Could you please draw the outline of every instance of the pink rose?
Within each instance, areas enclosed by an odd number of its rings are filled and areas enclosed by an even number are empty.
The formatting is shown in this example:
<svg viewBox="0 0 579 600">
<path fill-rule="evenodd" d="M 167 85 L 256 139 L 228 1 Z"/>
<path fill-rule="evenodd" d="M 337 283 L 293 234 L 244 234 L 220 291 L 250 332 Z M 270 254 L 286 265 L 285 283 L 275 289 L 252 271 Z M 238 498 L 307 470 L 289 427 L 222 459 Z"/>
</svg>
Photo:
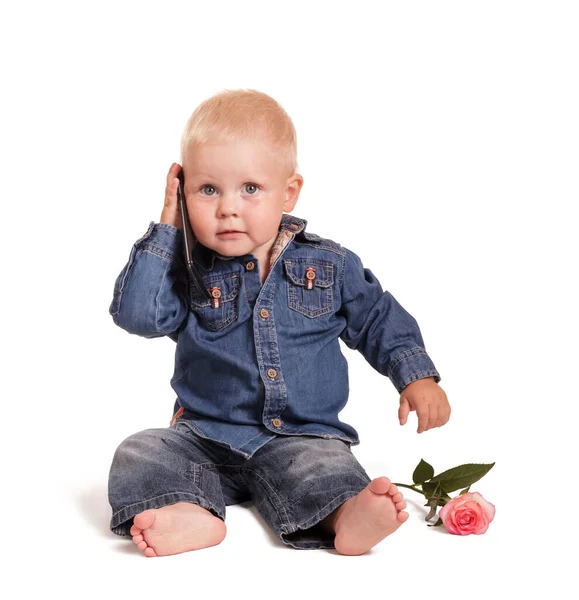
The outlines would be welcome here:
<svg viewBox="0 0 579 600">
<path fill-rule="evenodd" d="M 451 500 L 441 508 L 439 515 L 449 533 L 456 535 L 482 534 L 486 532 L 490 523 L 493 519 L 495 515 L 495 507 L 483 498 L 477 491 L 473 493 L 467 493 L 456 497 Z"/>
</svg>

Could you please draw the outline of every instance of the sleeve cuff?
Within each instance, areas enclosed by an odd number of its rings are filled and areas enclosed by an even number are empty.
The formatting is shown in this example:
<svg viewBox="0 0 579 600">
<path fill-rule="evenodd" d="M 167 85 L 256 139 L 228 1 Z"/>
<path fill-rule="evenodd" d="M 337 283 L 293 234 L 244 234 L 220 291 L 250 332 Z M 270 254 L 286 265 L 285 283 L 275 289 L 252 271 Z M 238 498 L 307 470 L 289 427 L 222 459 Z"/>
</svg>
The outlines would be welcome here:
<svg viewBox="0 0 579 600">
<path fill-rule="evenodd" d="M 157 250 L 158 253 L 164 254 L 170 257 L 177 254 L 182 251 L 182 234 L 181 230 L 169 224 L 161 223 L 157 223 L 151 221 L 147 230 L 143 236 L 135 244 L 136 248 Z"/>
<path fill-rule="evenodd" d="M 418 347 L 406 350 L 394 356 L 391 363 L 387 374 L 400 394 L 406 386 L 417 380 L 429 377 L 433 377 L 438 384 L 441 378 L 432 361 L 426 352 L 424 348 Z"/>
</svg>

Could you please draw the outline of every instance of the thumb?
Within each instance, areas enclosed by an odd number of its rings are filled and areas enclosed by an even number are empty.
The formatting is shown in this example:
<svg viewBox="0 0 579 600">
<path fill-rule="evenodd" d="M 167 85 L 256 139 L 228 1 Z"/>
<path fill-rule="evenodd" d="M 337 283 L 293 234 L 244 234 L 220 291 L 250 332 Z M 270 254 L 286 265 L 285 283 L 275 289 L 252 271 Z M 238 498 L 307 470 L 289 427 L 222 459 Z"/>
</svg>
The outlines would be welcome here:
<svg viewBox="0 0 579 600">
<path fill-rule="evenodd" d="M 399 409 L 398 414 L 400 425 L 406 424 L 409 412 L 410 412 L 410 405 L 408 401 L 405 396 L 400 396 L 400 405 Z"/>
</svg>

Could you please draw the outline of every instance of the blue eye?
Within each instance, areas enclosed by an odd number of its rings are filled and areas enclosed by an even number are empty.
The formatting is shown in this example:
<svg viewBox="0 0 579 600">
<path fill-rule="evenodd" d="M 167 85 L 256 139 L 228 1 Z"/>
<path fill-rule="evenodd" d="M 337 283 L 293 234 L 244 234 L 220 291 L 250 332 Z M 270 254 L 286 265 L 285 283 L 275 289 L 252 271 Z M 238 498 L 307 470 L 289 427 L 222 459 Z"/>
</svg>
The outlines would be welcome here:
<svg viewBox="0 0 579 600">
<path fill-rule="evenodd" d="M 255 195 L 253 194 L 257 193 L 258 187 L 256 184 L 248 183 L 250 184 L 246 184 L 246 191 L 251 195 Z M 250 189 L 252 189 L 255 191 L 250 191 Z"/>
<path fill-rule="evenodd" d="M 215 190 L 215 187 L 210 185 L 205 185 L 200 189 L 203 191 L 207 189 L 208 188 Z M 206 195 L 215 195 L 212 193 L 210 193 Z"/>
</svg>

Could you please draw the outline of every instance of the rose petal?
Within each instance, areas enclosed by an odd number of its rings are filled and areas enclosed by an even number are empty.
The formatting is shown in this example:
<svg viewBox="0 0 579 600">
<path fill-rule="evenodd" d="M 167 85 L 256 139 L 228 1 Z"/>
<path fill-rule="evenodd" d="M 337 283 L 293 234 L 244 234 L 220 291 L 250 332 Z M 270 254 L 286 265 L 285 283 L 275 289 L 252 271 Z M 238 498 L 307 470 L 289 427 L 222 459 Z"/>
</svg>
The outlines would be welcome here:
<svg viewBox="0 0 579 600">
<path fill-rule="evenodd" d="M 457 535 L 481 534 L 487 531 L 488 527 L 494 516 L 496 507 L 487 501 L 477 492 L 463 494 L 451 500 L 441 508 L 439 515 L 449 533 Z"/>
<path fill-rule="evenodd" d="M 496 507 L 491 503 L 486 500 L 481 494 L 477 492 L 473 492 L 472 494 L 475 498 L 478 503 L 483 507 L 488 516 L 490 521 L 492 521 L 495 515 L 496 511 Z"/>
</svg>

